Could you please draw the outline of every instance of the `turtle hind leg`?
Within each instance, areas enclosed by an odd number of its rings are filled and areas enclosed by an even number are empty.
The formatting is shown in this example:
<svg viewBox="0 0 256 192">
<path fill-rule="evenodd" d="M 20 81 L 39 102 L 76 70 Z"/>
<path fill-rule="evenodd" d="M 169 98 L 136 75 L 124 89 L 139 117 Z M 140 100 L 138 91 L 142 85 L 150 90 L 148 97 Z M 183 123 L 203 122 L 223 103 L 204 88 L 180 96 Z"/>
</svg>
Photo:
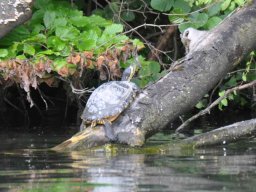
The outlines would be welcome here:
<svg viewBox="0 0 256 192">
<path fill-rule="evenodd" d="M 104 121 L 104 130 L 107 138 L 111 141 L 115 141 L 116 140 L 116 136 L 114 134 L 113 129 L 110 122 L 108 121 Z"/>
</svg>

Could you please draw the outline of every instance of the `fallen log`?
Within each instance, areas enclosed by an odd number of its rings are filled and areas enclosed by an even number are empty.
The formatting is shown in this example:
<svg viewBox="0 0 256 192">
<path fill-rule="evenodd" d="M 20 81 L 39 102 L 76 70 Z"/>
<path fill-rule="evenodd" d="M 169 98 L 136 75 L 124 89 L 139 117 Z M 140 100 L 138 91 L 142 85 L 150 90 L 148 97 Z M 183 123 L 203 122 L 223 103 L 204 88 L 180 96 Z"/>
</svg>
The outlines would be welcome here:
<svg viewBox="0 0 256 192">
<path fill-rule="evenodd" d="M 210 131 L 209 132 L 194 136 L 183 140 L 183 144 L 184 143 L 192 144 L 195 147 L 209 146 L 212 145 L 222 144 L 226 145 L 227 144 L 233 142 L 237 140 L 241 140 L 244 136 L 244 138 L 248 138 L 250 136 L 255 136 L 256 130 L 256 119 L 250 119 L 252 120 L 248 120 L 239 122 Z"/>
<path fill-rule="evenodd" d="M 188 53 L 186 57 L 174 64 L 183 70 L 171 71 L 164 77 L 157 82 L 145 88 L 137 97 L 131 106 L 121 114 L 117 120 L 113 122 L 112 126 L 118 143 L 124 143 L 133 146 L 140 146 L 144 144 L 146 138 L 154 133 L 163 129 L 170 122 L 190 109 L 211 89 L 235 66 L 252 50 L 256 48 L 256 35 L 255 31 L 256 21 L 256 1 L 254 0 L 250 5 L 241 9 L 223 21 L 219 26 L 208 32 L 206 37 L 201 41 L 196 43 L 196 48 Z M 61 145 L 56 147 L 57 150 L 64 150 L 74 146 L 75 142 L 88 146 L 92 143 L 96 146 L 109 142 L 105 137 L 103 131 L 100 127 L 96 127 L 97 131 L 93 128 L 88 128 L 79 134 L 87 135 L 84 138 L 75 136 Z"/>
</svg>

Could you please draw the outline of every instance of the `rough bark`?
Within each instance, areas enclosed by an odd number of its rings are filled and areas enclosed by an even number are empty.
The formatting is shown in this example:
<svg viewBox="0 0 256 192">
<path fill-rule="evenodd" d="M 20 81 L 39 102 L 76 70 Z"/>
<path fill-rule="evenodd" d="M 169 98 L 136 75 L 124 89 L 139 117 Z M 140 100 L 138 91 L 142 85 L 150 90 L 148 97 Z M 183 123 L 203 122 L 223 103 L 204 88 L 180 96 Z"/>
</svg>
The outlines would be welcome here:
<svg viewBox="0 0 256 192">
<path fill-rule="evenodd" d="M 201 41 L 196 49 L 190 51 L 182 61 L 178 63 L 182 69 L 178 71 L 172 71 L 160 80 L 144 89 L 138 96 L 130 107 L 126 110 L 120 116 L 112 125 L 118 142 L 128 144 L 132 146 L 140 146 L 144 144 L 146 138 L 153 133 L 163 129 L 166 125 L 191 108 L 211 89 L 215 86 L 217 82 L 221 79 L 251 51 L 256 47 L 256 35 L 255 31 L 256 21 L 256 0 L 252 4 L 239 10 L 231 16 L 227 18 L 218 26 L 208 33 L 208 36 Z M 95 133 L 90 128 L 84 131 L 89 135 L 82 143 L 91 142 L 91 138 Z M 103 140 L 104 134 L 101 134 Z M 71 148 L 76 145 L 70 145 Z M 65 147 L 69 147 L 67 144 Z"/>
<path fill-rule="evenodd" d="M 126 143 L 132 145 L 140 145 L 144 143 L 144 139 L 153 132 L 161 130 L 170 122 L 193 107 L 209 90 L 213 88 L 218 81 L 222 78 L 252 50 L 256 47 L 256 35 L 255 31 L 256 21 L 256 3 L 254 0 L 253 4 L 240 10 L 228 18 L 217 27 L 211 31 L 205 39 L 199 44 L 197 49 L 190 52 L 185 58 L 182 64 L 183 70 L 171 72 L 159 81 L 145 89 L 137 98 L 130 108 L 123 113 L 123 114 L 113 125 L 116 134 L 119 142 Z"/>
<path fill-rule="evenodd" d="M 31 8 L 32 4 L 32 0 L 6 0 L 4 1 L 2 0 L 0 4 L 0 39 L 15 27 L 23 23 L 29 19 L 31 17 L 32 13 Z"/>
</svg>

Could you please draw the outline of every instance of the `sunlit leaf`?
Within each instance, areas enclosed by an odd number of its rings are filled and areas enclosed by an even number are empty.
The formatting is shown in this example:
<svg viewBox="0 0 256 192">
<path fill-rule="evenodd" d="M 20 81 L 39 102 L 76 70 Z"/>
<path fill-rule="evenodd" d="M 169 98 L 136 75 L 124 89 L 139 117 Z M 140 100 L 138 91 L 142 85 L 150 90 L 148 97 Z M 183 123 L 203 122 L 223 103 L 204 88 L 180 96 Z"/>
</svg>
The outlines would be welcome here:
<svg viewBox="0 0 256 192">
<path fill-rule="evenodd" d="M 31 55 L 34 55 L 35 54 L 35 50 L 33 46 L 28 44 L 24 44 L 24 50 L 23 48 L 24 53 Z"/>
<path fill-rule="evenodd" d="M 224 1 L 221 5 L 221 10 L 224 11 L 228 8 L 231 2 L 231 0 L 224 0 Z"/>
<path fill-rule="evenodd" d="M 220 92 L 219 93 L 220 98 L 221 97 L 225 95 L 225 90 L 224 90 Z"/>
<path fill-rule="evenodd" d="M 53 48 L 55 50 L 59 51 L 63 50 L 66 45 L 65 42 L 62 41 L 59 37 L 55 36 L 52 36 L 48 38 L 47 41 L 47 47 L 49 48 Z"/>
<path fill-rule="evenodd" d="M 98 41 L 98 36 L 95 31 L 91 30 L 90 31 L 86 31 L 81 34 L 80 35 L 77 39 L 76 38 L 75 44 L 77 47 L 79 51 L 90 50 L 96 47 L 97 39 Z"/>
<path fill-rule="evenodd" d="M 75 26 L 78 27 L 82 27 L 86 26 L 90 24 L 90 19 L 88 17 L 80 16 L 76 16 L 78 17 L 74 17 L 70 18 L 71 23 Z"/>
<path fill-rule="evenodd" d="M 56 29 L 56 33 L 55 31 L 56 36 L 58 36 L 61 40 L 66 41 L 71 40 L 71 41 L 78 37 L 79 33 L 80 33 L 79 30 L 78 30 L 74 27 L 68 26 L 64 26 L 66 27 L 57 27 Z"/>
<path fill-rule="evenodd" d="M 221 104 L 224 106 L 228 106 L 228 101 L 225 97 L 225 99 L 221 100 Z"/>
<path fill-rule="evenodd" d="M 7 56 L 8 54 L 8 50 L 6 49 L 0 49 L 0 57 L 2 58 Z"/>
<path fill-rule="evenodd" d="M 18 55 L 16 58 L 16 59 L 23 60 L 27 59 L 25 55 Z"/>
<path fill-rule="evenodd" d="M 205 107 L 205 106 L 202 101 L 199 101 L 196 105 L 195 107 L 198 109 L 201 109 Z"/>
<path fill-rule="evenodd" d="M 113 24 L 111 25 L 106 27 L 103 33 L 105 34 L 112 35 L 119 33 L 123 31 L 123 25 L 119 24 Z"/>
<path fill-rule="evenodd" d="M 243 6 L 245 4 L 245 0 L 234 0 L 234 2 L 240 6 Z"/>
<path fill-rule="evenodd" d="M 242 78 L 243 81 L 247 81 L 247 77 L 245 73 L 243 73 Z"/>
<path fill-rule="evenodd" d="M 233 11 L 236 7 L 235 1 L 234 3 L 233 1 L 229 4 L 231 5 L 227 8 L 231 11 Z"/>
<path fill-rule="evenodd" d="M 134 46 L 137 47 L 138 51 L 139 50 L 145 47 L 143 42 L 142 42 L 138 39 L 133 39 L 132 41 Z"/>
</svg>

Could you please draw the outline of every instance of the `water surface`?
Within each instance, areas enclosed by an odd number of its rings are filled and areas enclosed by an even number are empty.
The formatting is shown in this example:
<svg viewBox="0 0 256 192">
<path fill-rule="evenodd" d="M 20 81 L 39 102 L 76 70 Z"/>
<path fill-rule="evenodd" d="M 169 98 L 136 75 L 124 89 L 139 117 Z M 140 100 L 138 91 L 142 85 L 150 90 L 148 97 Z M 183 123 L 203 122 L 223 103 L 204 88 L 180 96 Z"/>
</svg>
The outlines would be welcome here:
<svg viewBox="0 0 256 192">
<path fill-rule="evenodd" d="M 247 142 L 241 142 L 235 145 L 226 145 L 215 147 L 180 153 L 163 152 L 158 154 L 140 152 L 132 153 L 122 152 L 114 153 L 113 151 L 99 150 L 92 152 L 82 152 L 58 153 L 45 150 L 30 150 L 35 149 L 49 148 L 61 142 L 64 138 L 59 136 L 49 135 L 21 134 L 9 134 L 0 134 L 1 143 L 0 150 L 0 191 L 52 191 L 96 191 L 108 192 L 148 191 L 236 191 L 256 191 L 256 148 L 255 141 Z M 156 145 L 169 142 L 170 135 L 159 134 L 149 141 L 147 145 Z"/>
</svg>

